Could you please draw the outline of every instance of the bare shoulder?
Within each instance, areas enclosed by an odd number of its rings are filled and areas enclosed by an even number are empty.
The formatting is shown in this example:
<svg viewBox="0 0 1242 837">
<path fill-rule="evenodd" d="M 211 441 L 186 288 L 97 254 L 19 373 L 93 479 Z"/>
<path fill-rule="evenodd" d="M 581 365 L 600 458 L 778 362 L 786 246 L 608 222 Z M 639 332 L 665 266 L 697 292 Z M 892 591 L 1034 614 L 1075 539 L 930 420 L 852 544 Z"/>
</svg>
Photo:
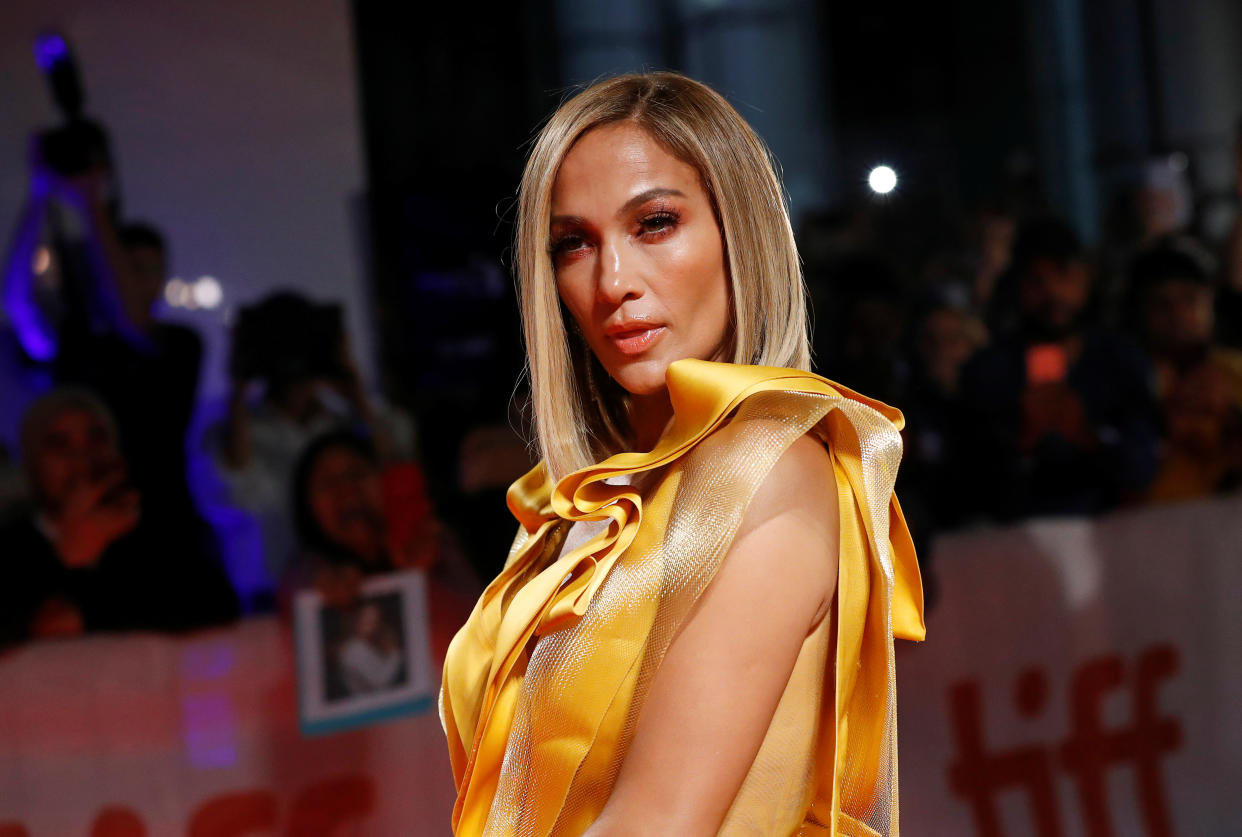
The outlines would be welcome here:
<svg viewBox="0 0 1242 837">
<path fill-rule="evenodd" d="M 737 534 L 739 540 L 759 528 L 781 520 L 786 525 L 804 525 L 825 537 L 835 536 L 837 525 L 837 488 L 831 456 L 822 441 L 810 434 L 803 434 L 787 449 L 770 471 L 753 497 Z M 790 518 L 796 518 L 799 522 L 795 524 Z"/>
<path fill-rule="evenodd" d="M 837 486 L 830 453 L 819 439 L 806 434 L 794 442 L 771 469 L 748 506 L 732 546 L 719 571 L 715 592 L 742 597 L 757 596 L 769 600 L 784 600 L 792 613 L 798 613 L 797 624 L 814 625 L 826 610 L 835 591 L 839 548 L 839 534 Z"/>
</svg>

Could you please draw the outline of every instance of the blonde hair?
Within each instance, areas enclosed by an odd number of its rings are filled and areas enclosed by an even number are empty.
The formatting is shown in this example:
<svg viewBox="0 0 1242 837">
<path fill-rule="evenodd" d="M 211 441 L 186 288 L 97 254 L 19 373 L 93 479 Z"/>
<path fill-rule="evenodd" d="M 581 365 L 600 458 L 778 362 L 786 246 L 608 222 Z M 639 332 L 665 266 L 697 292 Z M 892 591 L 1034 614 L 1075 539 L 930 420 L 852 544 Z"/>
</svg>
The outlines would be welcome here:
<svg viewBox="0 0 1242 837">
<path fill-rule="evenodd" d="M 628 444 L 628 394 L 605 373 L 560 302 L 549 246 L 552 187 L 564 157 L 583 134 L 598 126 L 627 121 L 639 126 L 672 155 L 695 168 L 715 212 L 722 236 L 731 291 L 732 323 L 723 357 L 734 363 L 809 369 L 810 357 L 806 306 L 802 272 L 781 184 L 766 146 L 730 104 L 707 86 L 674 72 L 621 75 L 597 82 L 561 104 L 536 139 L 521 182 L 516 240 L 517 267 L 537 444 L 549 472 L 555 479 L 625 449 Z"/>
</svg>

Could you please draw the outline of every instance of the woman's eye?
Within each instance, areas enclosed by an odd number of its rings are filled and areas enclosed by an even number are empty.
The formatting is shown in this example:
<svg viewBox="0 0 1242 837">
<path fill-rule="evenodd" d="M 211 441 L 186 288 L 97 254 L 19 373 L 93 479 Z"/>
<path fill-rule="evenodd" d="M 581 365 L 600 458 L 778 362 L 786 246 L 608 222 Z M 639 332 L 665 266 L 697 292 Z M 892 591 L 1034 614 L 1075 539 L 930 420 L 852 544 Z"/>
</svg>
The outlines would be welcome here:
<svg viewBox="0 0 1242 837">
<path fill-rule="evenodd" d="M 661 212 L 643 218 L 640 222 L 640 226 L 644 234 L 657 234 L 669 231 L 676 225 L 678 218 L 675 214 L 666 212 Z"/>
<path fill-rule="evenodd" d="M 581 236 L 573 235 L 569 235 L 558 239 L 553 242 L 550 249 L 553 256 L 571 253 L 585 247 L 586 242 Z"/>
</svg>

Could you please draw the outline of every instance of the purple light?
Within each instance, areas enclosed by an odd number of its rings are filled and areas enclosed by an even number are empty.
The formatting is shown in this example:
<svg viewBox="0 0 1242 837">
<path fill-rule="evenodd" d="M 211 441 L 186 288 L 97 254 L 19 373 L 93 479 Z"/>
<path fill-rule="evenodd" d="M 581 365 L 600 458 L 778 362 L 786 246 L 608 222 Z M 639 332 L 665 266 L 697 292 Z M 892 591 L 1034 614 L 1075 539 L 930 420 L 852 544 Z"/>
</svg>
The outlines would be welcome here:
<svg viewBox="0 0 1242 837">
<path fill-rule="evenodd" d="M 57 346 L 54 336 L 42 321 L 34 304 L 22 297 L 15 290 L 23 287 L 23 283 L 29 283 L 29 277 L 22 274 L 20 265 L 14 265 L 8 278 L 9 289 L 4 302 L 11 323 L 21 345 L 31 359 L 40 362 L 49 362 L 55 357 Z"/>
<path fill-rule="evenodd" d="M 36 39 L 34 48 L 36 61 L 43 71 L 49 71 L 58 63 L 68 58 L 69 52 L 67 44 L 63 37 L 57 32 L 46 32 L 39 35 Z"/>
<path fill-rule="evenodd" d="M 239 757 L 237 712 L 229 695 L 225 693 L 187 694 L 182 699 L 182 732 L 188 758 L 191 765 L 196 768 L 226 768 L 236 766 Z"/>
<path fill-rule="evenodd" d="M 234 642 L 227 640 L 208 640 L 186 644 L 181 659 L 181 676 L 187 680 L 204 681 L 216 680 L 228 676 L 234 669 L 236 662 Z"/>
</svg>

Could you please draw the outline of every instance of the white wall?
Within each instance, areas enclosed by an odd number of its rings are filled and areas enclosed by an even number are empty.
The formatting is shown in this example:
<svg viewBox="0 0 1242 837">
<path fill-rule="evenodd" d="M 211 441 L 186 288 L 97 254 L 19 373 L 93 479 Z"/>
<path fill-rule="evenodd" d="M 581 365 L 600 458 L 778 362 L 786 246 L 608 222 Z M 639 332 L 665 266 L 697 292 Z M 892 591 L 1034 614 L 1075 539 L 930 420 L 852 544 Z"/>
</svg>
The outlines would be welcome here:
<svg viewBox="0 0 1242 837">
<path fill-rule="evenodd" d="M 213 0 L 209 3 L 168 0 L 4 0 L 0 12 L 0 238 L 6 241 L 26 188 L 25 149 L 29 131 L 57 120 L 47 88 L 33 61 L 32 36 L 49 23 L 62 29 L 72 41 L 84 76 L 90 114 L 106 122 L 121 172 L 126 216 L 153 222 L 167 232 L 176 276 L 215 275 L 224 286 L 224 306 L 215 312 L 179 313 L 172 318 L 196 324 L 208 344 L 203 394 L 220 395 L 226 385 L 226 311 L 281 287 L 295 286 L 313 297 L 345 302 L 360 364 L 371 372 L 371 336 L 356 207 L 362 204 L 363 165 L 349 12 L 347 0 Z"/>
</svg>

